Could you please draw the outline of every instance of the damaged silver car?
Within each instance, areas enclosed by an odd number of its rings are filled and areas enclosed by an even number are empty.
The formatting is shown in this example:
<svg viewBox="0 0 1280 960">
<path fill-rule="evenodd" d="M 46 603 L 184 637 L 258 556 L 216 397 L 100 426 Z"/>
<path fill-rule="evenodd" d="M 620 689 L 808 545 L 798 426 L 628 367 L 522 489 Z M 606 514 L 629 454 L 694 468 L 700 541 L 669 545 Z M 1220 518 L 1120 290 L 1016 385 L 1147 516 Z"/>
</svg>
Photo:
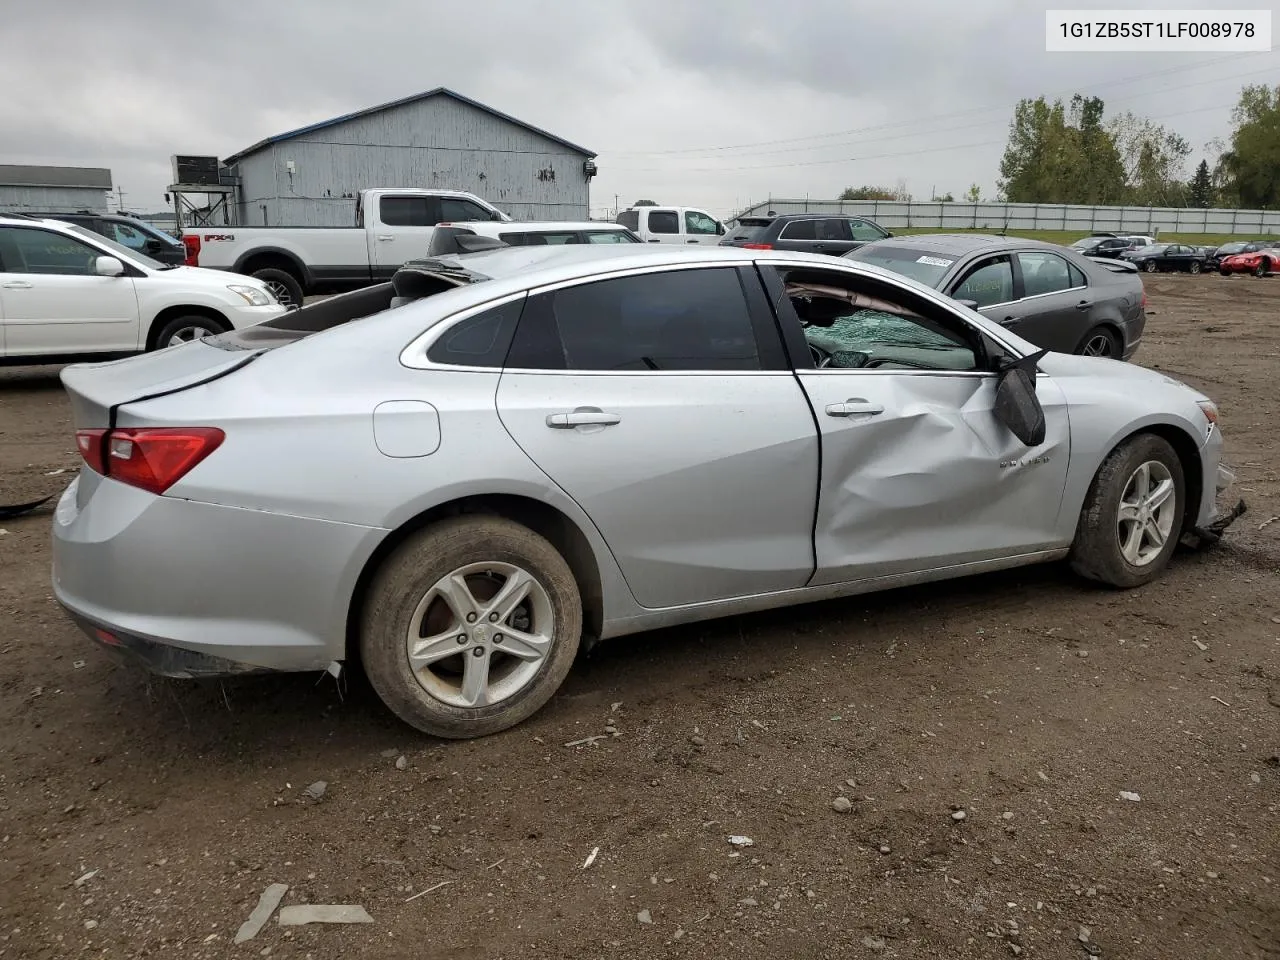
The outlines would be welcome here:
<svg viewBox="0 0 1280 960">
<path fill-rule="evenodd" d="M 507 247 L 458 229 L 438 229 L 429 259 L 406 265 L 392 282 L 331 299 L 263 324 L 113 363 L 64 368 L 83 467 L 55 510 L 53 583 L 58 600 L 97 642 L 169 676 L 324 670 L 358 659 L 385 704 L 414 728 L 447 738 L 487 735 L 521 722 L 554 695 L 584 644 L 659 627 L 1065 558 L 1079 575 L 1117 588 L 1143 585 L 1163 571 L 1181 538 L 1215 539 L 1238 511 L 1219 509 L 1228 485 L 1216 408 L 1209 398 L 1162 374 L 1112 360 L 1044 352 L 924 284 L 870 265 L 809 254 L 702 247 Z"/>
</svg>

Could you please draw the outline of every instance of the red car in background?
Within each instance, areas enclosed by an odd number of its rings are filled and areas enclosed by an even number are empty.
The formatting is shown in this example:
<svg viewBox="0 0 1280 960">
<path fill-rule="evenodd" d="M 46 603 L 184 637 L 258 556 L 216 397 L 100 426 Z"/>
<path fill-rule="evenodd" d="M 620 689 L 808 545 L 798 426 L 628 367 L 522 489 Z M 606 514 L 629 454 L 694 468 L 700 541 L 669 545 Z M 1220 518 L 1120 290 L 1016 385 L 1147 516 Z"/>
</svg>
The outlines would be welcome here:
<svg viewBox="0 0 1280 960">
<path fill-rule="evenodd" d="M 1258 277 L 1264 277 L 1280 265 L 1280 248 L 1272 247 L 1226 256 L 1220 260 L 1218 265 L 1219 273 L 1225 276 L 1234 273 L 1251 273 Z"/>
</svg>

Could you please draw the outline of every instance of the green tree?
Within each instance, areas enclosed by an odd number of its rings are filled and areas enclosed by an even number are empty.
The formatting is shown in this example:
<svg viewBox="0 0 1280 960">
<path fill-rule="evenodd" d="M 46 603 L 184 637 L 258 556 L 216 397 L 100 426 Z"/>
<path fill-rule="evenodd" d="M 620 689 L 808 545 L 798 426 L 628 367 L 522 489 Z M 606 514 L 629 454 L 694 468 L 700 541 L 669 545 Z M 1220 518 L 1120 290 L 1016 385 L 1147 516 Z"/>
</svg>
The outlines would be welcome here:
<svg viewBox="0 0 1280 960">
<path fill-rule="evenodd" d="M 973 203 L 977 203 L 981 202 L 981 188 L 975 183 L 968 188 L 964 198 L 966 202 Z"/>
<path fill-rule="evenodd" d="M 1241 207 L 1252 209 L 1280 209 L 1280 85 L 1273 89 L 1264 85 L 1250 85 L 1242 89 L 1239 101 L 1232 115 L 1234 126 L 1230 147 L 1220 156 L 1220 166 L 1230 192 Z"/>
<path fill-rule="evenodd" d="M 635 207 L 650 207 L 659 205 L 655 201 L 649 200 L 638 200 L 632 205 Z"/>
<path fill-rule="evenodd" d="M 1192 207 L 1207 208 L 1213 205 L 1215 193 L 1209 166 L 1207 160 L 1201 160 L 1187 188 L 1188 205 Z"/>
<path fill-rule="evenodd" d="M 1024 99 L 1016 106 L 1005 152 L 1001 162 L 999 188 L 1001 195 L 1010 202 L 1109 204 L 1122 202 L 1125 194 L 1124 169 L 1114 139 L 1102 124 L 1104 104 L 1100 98 L 1075 95 L 1067 108 L 1060 99 L 1049 104 L 1043 96 L 1034 100 Z"/>
<path fill-rule="evenodd" d="M 945 194 L 940 196 L 935 196 L 931 198 L 933 202 L 950 203 L 955 202 L 954 197 L 949 191 Z"/>
<path fill-rule="evenodd" d="M 1149 119 L 1127 112 L 1116 117 L 1107 126 L 1123 163 L 1129 203 L 1152 206 L 1179 206 L 1186 202 L 1185 162 L 1191 153 L 1191 147 L 1182 137 Z"/>
<path fill-rule="evenodd" d="M 858 187 L 847 187 L 837 199 L 842 200 L 899 200 L 898 192 L 891 188 L 879 186 L 865 185 Z"/>
</svg>

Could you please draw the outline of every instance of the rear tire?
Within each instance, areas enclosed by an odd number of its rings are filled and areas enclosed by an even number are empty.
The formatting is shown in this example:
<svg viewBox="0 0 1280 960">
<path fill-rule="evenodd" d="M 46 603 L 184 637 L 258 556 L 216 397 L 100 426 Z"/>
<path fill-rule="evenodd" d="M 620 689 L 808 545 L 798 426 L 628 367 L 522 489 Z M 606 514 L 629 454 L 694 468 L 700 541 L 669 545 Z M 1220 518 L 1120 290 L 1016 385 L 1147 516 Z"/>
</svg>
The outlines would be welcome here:
<svg viewBox="0 0 1280 960">
<path fill-rule="evenodd" d="M 1201 272 L 1202 266 L 1199 261 L 1192 261 L 1189 266 L 1190 274 L 1197 275 Z"/>
<path fill-rule="evenodd" d="M 1165 569 L 1181 536 L 1185 508 L 1185 482 L 1181 462 L 1169 442 L 1152 434 L 1141 434 L 1123 443 L 1106 458 L 1094 479 L 1084 502 L 1070 556 L 1072 570 L 1086 578 L 1118 588 L 1133 588 L 1152 581 Z"/>
<path fill-rule="evenodd" d="M 152 348 L 157 350 L 226 332 L 229 328 L 226 324 L 204 315 L 192 314 L 177 317 L 167 321 L 163 325 L 156 333 Z"/>
<path fill-rule="evenodd" d="M 1121 346 L 1119 338 L 1110 328 L 1099 326 L 1090 330 L 1082 339 L 1074 352 L 1078 355 L 1121 359 Z"/>
<path fill-rule="evenodd" d="M 549 541 L 517 523 L 496 517 L 471 515 L 445 520 L 412 535 L 386 558 L 372 580 L 364 603 L 360 632 L 360 653 L 367 677 L 387 707 L 409 725 L 434 736 L 455 739 L 481 737 L 513 727 L 540 709 L 562 684 L 576 657 L 582 632 L 582 606 L 578 586 L 566 561 Z M 526 591 L 511 609 L 492 613 L 486 608 L 520 583 Z M 418 662 L 411 666 L 411 650 Z"/>
<path fill-rule="evenodd" d="M 1219 268 L 1220 275 L 1225 276 L 1231 276 L 1231 271 L 1225 268 Z"/>
<path fill-rule="evenodd" d="M 264 268 L 255 271 L 249 275 L 265 284 L 280 303 L 290 309 L 303 307 L 304 302 L 304 291 L 300 282 L 290 273 L 282 269 L 274 268 Z"/>
<path fill-rule="evenodd" d="M 1159 270 L 1157 263 L 1153 260 L 1147 260 L 1143 266 L 1145 272 L 1154 273 Z"/>
</svg>

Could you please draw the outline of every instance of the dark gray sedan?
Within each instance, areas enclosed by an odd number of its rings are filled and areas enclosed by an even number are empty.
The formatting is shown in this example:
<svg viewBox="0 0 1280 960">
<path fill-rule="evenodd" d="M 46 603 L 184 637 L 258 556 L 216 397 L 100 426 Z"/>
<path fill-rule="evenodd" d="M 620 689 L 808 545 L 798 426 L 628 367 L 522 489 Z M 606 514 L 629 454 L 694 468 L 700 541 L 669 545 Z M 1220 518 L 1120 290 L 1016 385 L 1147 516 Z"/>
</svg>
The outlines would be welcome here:
<svg viewBox="0 0 1280 960">
<path fill-rule="evenodd" d="M 1053 351 L 1128 360 L 1138 348 L 1145 325 L 1145 291 L 1135 266 L 1121 261 L 1086 258 L 1067 248 L 1029 239 L 977 234 L 931 234 L 893 238 L 871 243 L 843 255 L 847 258 L 873 264 L 915 279 L 962 302 L 1034 344 Z"/>
</svg>

